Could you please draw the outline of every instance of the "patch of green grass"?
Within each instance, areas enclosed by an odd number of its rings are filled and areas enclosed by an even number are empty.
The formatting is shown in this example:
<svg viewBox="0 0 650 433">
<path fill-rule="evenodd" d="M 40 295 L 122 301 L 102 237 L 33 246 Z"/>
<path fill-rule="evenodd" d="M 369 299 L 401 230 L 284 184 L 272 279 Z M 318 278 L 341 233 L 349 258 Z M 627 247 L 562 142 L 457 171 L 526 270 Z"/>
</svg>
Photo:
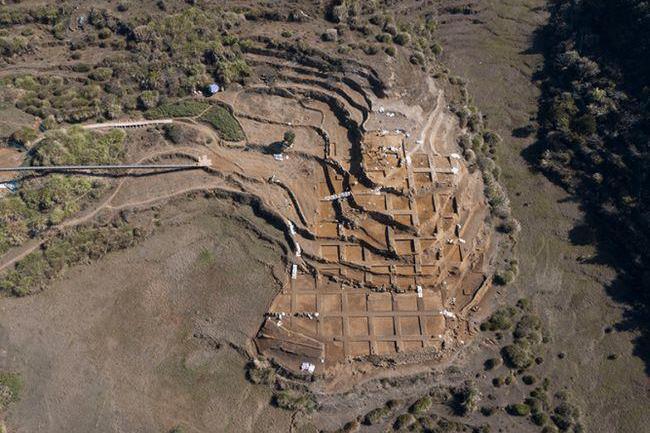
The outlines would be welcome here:
<svg viewBox="0 0 650 433">
<path fill-rule="evenodd" d="M 0 408 L 9 403 L 17 401 L 20 397 L 20 394 L 23 388 L 23 381 L 20 375 L 16 373 L 0 372 Z"/>
<path fill-rule="evenodd" d="M 201 117 L 201 120 L 205 121 L 212 125 L 218 132 L 221 138 L 227 141 L 241 141 L 245 139 L 244 133 L 239 123 L 227 108 L 221 105 L 215 105 Z"/>
<path fill-rule="evenodd" d="M 186 99 L 162 104 L 145 112 L 145 117 L 149 119 L 174 118 L 183 117 L 193 117 L 198 116 L 208 109 L 211 104 L 207 102 L 194 100 L 190 99 Z"/>
<path fill-rule="evenodd" d="M 204 266 L 210 265 L 210 264 L 214 263 L 216 257 L 214 253 L 208 249 L 206 248 L 205 248 L 200 251 L 197 262 L 198 261 L 199 265 Z"/>
</svg>

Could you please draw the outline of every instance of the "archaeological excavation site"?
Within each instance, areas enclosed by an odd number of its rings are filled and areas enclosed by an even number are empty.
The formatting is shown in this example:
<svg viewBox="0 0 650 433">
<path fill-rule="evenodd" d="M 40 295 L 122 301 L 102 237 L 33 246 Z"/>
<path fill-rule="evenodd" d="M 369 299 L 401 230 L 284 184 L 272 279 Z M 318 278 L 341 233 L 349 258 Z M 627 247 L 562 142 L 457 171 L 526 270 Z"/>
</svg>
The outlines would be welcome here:
<svg viewBox="0 0 650 433">
<path fill-rule="evenodd" d="M 489 80 L 475 73 L 492 54 L 485 48 L 464 63 L 465 38 L 483 39 L 492 10 L 476 1 L 235 1 L 177 0 L 54 2 L 0 1 L 0 276 L 0 433 L 211 432 L 319 433 L 452 432 L 580 433 L 580 414 L 569 388 L 581 367 L 568 349 L 557 350 L 543 313 L 592 297 L 564 296 L 564 275 L 552 267 L 573 257 L 544 236 L 566 229 L 540 217 L 526 227 L 512 211 L 531 212 L 541 202 L 546 213 L 571 200 L 544 202 L 533 170 L 512 168 L 526 152 L 502 125 L 532 118 L 531 109 L 516 98 L 523 93 L 520 72 Z M 500 109 L 485 115 L 478 106 L 488 101 Z M 584 309 L 574 309 L 567 316 L 581 322 Z M 521 86 L 510 95 L 504 88 L 511 80 Z M 553 304 L 542 300 L 556 284 Z M 459 70 L 472 74 L 474 82 L 460 76 Z M 529 279 L 519 284 L 520 267 Z M 558 370 L 564 379 L 552 382 Z"/>
</svg>

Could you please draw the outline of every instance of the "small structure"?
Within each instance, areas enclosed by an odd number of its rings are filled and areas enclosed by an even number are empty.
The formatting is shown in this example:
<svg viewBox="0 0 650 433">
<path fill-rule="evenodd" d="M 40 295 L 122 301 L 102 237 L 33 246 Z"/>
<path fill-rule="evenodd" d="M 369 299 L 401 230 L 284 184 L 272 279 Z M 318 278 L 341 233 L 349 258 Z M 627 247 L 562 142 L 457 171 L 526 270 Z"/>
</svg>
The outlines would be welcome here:
<svg viewBox="0 0 650 433">
<path fill-rule="evenodd" d="M 12 193 L 16 192 L 18 188 L 18 186 L 17 182 L 13 181 L 8 181 L 6 182 L 1 182 L 0 185 L 0 191 L 4 191 L 4 190 L 8 191 Z"/>
<path fill-rule="evenodd" d="M 311 363 L 307 362 L 302 362 L 301 367 L 301 371 L 306 372 L 310 373 L 308 374 L 313 374 L 315 370 L 315 365 Z"/>
<path fill-rule="evenodd" d="M 217 93 L 221 90 L 220 86 L 216 83 L 212 83 L 207 86 L 207 91 L 209 95 L 213 95 Z"/>
</svg>

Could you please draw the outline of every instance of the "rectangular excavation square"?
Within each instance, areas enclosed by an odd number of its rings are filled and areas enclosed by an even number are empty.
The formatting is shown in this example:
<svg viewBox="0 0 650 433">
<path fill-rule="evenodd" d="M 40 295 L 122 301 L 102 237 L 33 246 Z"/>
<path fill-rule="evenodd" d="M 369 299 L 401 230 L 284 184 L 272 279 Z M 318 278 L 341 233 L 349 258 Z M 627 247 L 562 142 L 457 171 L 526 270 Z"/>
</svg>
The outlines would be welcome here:
<svg viewBox="0 0 650 433">
<path fill-rule="evenodd" d="M 381 212 L 386 210 L 386 197 L 382 195 L 377 196 L 376 194 L 371 196 L 367 196 L 366 201 L 366 206 L 368 210 L 378 211 Z"/>
<path fill-rule="evenodd" d="M 387 312 L 392 311 L 392 297 L 390 293 L 370 293 L 368 296 L 368 311 L 375 312 Z"/>
<path fill-rule="evenodd" d="M 309 312 L 316 312 L 316 294 L 295 294 L 296 303 L 294 311 Z"/>
<path fill-rule="evenodd" d="M 425 311 L 433 311 L 438 312 L 443 308 L 441 294 L 439 291 L 427 290 L 423 290 L 423 303 Z"/>
<path fill-rule="evenodd" d="M 451 167 L 451 163 L 449 157 L 443 156 L 432 156 L 433 164 L 435 168 L 445 170 L 450 168 Z"/>
<path fill-rule="evenodd" d="M 320 199 L 321 199 L 332 194 L 330 190 L 329 186 L 327 182 L 320 182 L 319 185 L 319 189 Z"/>
<path fill-rule="evenodd" d="M 366 313 L 367 309 L 366 300 L 366 293 L 359 293 L 357 294 L 346 294 L 347 298 L 347 311 L 351 313 Z"/>
<path fill-rule="evenodd" d="M 321 292 L 337 292 L 337 293 L 341 291 L 341 282 L 334 281 L 328 278 L 324 277 L 319 279 L 318 284 L 318 291 Z"/>
<path fill-rule="evenodd" d="M 404 239 L 402 240 L 395 240 L 394 243 L 395 249 L 398 255 L 405 255 L 412 254 L 414 251 L 414 244 L 412 240 L 408 239 Z"/>
<path fill-rule="evenodd" d="M 348 278 L 355 281 L 363 281 L 364 277 L 364 271 L 360 269 L 349 267 L 345 267 L 343 270 L 343 274 Z"/>
<path fill-rule="evenodd" d="M 270 311 L 273 312 L 283 312 L 287 313 L 291 311 L 291 294 L 279 294 L 275 299 L 271 306 Z"/>
<path fill-rule="evenodd" d="M 331 313 L 337 313 L 341 311 L 341 295 L 337 294 L 321 294 L 320 297 L 320 307 L 319 311 L 324 314 Z"/>
<path fill-rule="evenodd" d="M 335 238 L 338 236 L 337 223 L 333 222 L 322 222 L 317 226 L 316 231 L 316 235 L 323 237 Z"/>
<path fill-rule="evenodd" d="M 402 341 L 401 344 L 404 351 L 414 351 L 422 349 L 423 347 L 422 341 L 418 341 L 412 340 L 410 341 Z"/>
<path fill-rule="evenodd" d="M 339 245 L 321 245 L 320 250 L 320 256 L 324 258 L 325 260 L 333 262 L 339 262 Z"/>
<path fill-rule="evenodd" d="M 399 320 L 401 328 L 401 335 L 406 336 L 417 336 L 421 335 L 419 320 L 417 316 L 411 317 L 399 317 Z"/>
<path fill-rule="evenodd" d="M 298 274 L 295 280 L 292 280 L 293 286 L 293 291 L 313 291 L 315 288 L 315 280 L 312 275 L 304 274 Z"/>
<path fill-rule="evenodd" d="M 318 321 L 310 319 L 301 317 L 292 317 L 290 320 L 292 329 L 301 332 L 305 333 L 311 336 L 316 336 L 318 332 Z"/>
<path fill-rule="evenodd" d="M 354 341 L 349 343 L 349 348 L 350 356 L 356 357 L 357 356 L 366 356 L 370 354 L 370 345 L 369 341 Z"/>
<path fill-rule="evenodd" d="M 391 206 L 391 210 L 397 211 L 401 210 L 406 211 L 411 209 L 410 204 L 408 197 L 404 196 L 396 195 L 390 195 Z"/>
<path fill-rule="evenodd" d="M 415 275 L 415 268 L 414 266 L 396 265 L 395 268 L 396 273 L 400 275 L 409 275 L 407 276 Z"/>
<path fill-rule="evenodd" d="M 340 277 L 342 274 L 341 269 L 338 267 L 331 267 L 331 265 L 328 267 L 324 267 L 319 269 L 320 272 L 325 276 L 331 276 Z"/>
<path fill-rule="evenodd" d="M 327 220 L 335 218 L 336 214 L 332 202 L 326 201 L 324 201 L 319 203 L 319 209 L 318 213 L 321 220 Z"/>
<path fill-rule="evenodd" d="M 323 320 L 323 335 L 328 337 L 341 336 L 343 333 L 342 317 L 325 317 Z"/>
<path fill-rule="evenodd" d="M 358 245 L 347 245 L 344 247 L 345 257 L 345 261 L 356 262 L 363 262 L 363 250 L 362 246 Z"/>
<path fill-rule="evenodd" d="M 377 354 L 382 355 L 391 355 L 396 353 L 397 351 L 396 342 L 394 341 L 378 341 L 376 342 Z"/>
<path fill-rule="evenodd" d="M 458 263 L 462 261 L 462 256 L 461 249 L 460 245 L 447 245 L 445 251 L 445 256 L 449 262 L 456 263 Z"/>
<path fill-rule="evenodd" d="M 372 275 L 372 279 L 371 283 L 374 285 L 379 287 L 384 286 L 390 286 L 391 282 L 391 280 L 390 275 L 385 275 L 382 274 L 378 275 Z"/>
<path fill-rule="evenodd" d="M 430 173 L 414 173 L 414 179 L 416 188 L 428 187 L 432 186 L 432 178 Z"/>
<path fill-rule="evenodd" d="M 416 282 L 415 277 L 400 276 L 396 276 L 394 277 L 395 285 L 403 289 L 407 289 L 410 287 L 414 287 Z"/>
<path fill-rule="evenodd" d="M 396 294 L 395 296 L 397 308 L 398 311 L 418 311 L 417 295 L 414 293 L 407 293 L 405 294 Z"/>
<path fill-rule="evenodd" d="M 368 317 L 348 317 L 349 331 L 349 336 L 355 337 L 366 336 L 369 334 L 368 321 Z"/>
<path fill-rule="evenodd" d="M 438 173 L 437 176 L 437 180 L 441 183 L 447 185 L 452 185 L 454 181 L 455 177 L 455 175 L 451 173 Z"/>
<path fill-rule="evenodd" d="M 434 198 L 434 194 L 427 194 L 416 198 L 416 205 L 421 225 L 422 224 L 435 216 L 435 211 L 436 211 Z"/>
<path fill-rule="evenodd" d="M 419 153 L 411 155 L 411 160 L 414 167 L 415 168 L 429 168 L 429 159 L 427 154 L 423 153 Z"/>
<path fill-rule="evenodd" d="M 373 244 L 380 248 L 387 248 L 387 231 L 388 227 L 378 222 L 371 218 L 368 218 L 362 221 L 361 226 L 363 229 L 372 240 Z"/>
<path fill-rule="evenodd" d="M 413 225 L 413 220 L 411 215 L 409 214 L 395 214 L 397 215 L 393 215 L 394 219 L 398 222 L 405 225 Z"/>
<path fill-rule="evenodd" d="M 427 316 L 425 322 L 425 328 L 426 334 L 435 338 L 438 338 L 438 336 L 444 334 L 445 328 L 445 318 L 441 315 L 434 316 Z"/>
<path fill-rule="evenodd" d="M 386 337 L 395 335 L 395 330 L 393 317 L 372 317 L 373 327 L 373 332 L 375 336 L 382 337 Z"/>
</svg>

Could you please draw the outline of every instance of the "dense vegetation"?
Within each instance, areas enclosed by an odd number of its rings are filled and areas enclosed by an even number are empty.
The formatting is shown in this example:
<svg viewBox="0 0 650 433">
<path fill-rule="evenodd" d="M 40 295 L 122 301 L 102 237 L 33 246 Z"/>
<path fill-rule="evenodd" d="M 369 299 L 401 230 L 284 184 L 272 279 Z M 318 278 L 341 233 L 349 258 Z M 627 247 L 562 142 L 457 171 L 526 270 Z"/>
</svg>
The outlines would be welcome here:
<svg viewBox="0 0 650 433">
<path fill-rule="evenodd" d="M 34 177 L 22 181 L 17 194 L 0 198 L 0 253 L 4 253 L 9 247 L 20 245 L 29 238 L 35 236 L 47 228 L 57 224 L 80 210 L 83 203 L 90 199 L 96 198 L 103 189 L 103 182 L 85 177 L 53 175 L 44 178 Z M 55 164 L 110 163 L 119 161 L 124 155 L 124 132 L 117 129 L 106 134 L 97 134 L 77 128 L 73 128 L 67 131 L 59 131 L 49 134 L 33 151 L 32 165 Z"/>
<path fill-rule="evenodd" d="M 622 285 L 633 292 L 626 296 L 638 306 L 641 317 L 634 319 L 636 323 L 646 323 L 650 280 L 650 152 L 650 5 L 644 0 L 623 0 L 615 2 L 600 0 L 573 1 L 563 0 L 554 4 L 550 21 L 544 35 L 547 46 L 547 56 L 541 115 L 540 147 L 535 155 L 540 168 L 581 200 L 587 213 L 587 226 L 597 228 L 595 234 L 602 258 L 615 265 L 620 273 Z M 622 296 L 620 289 L 614 289 L 615 296 Z M 590 242 L 590 238 L 581 238 L 577 242 Z"/>
<path fill-rule="evenodd" d="M 42 31 L 50 32 L 56 44 L 66 44 L 72 60 L 79 60 L 86 49 L 110 48 L 109 53 L 95 64 L 80 62 L 60 66 L 61 71 L 39 76 L 25 75 L 6 76 L 0 82 L 0 88 L 20 109 L 44 119 L 51 116 L 54 121 L 76 123 L 91 119 L 111 119 L 137 109 L 150 110 L 172 98 L 187 96 L 216 80 L 223 85 L 244 80 L 251 72 L 242 55 L 242 49 L 247 43 L 230 34 L 229 29 L 233 28 L 243 16 L 232 12 L 227 12 L 217 5 L 204 5 L 200 8 L 188 6 L 174 13 L 143 17 L 128 14 L 118 6 L 117 11 L 93 7 L 85 16 L 64 5 L 59 7 L 36 8 L 22 7 L 0 7 L 0 24 L 7 29 L 0 33 L 0 63 L 34 50 L 43 38 L 28 38 L 11 34 L 33 28 L 24 26 L 29 24 Z"/>
</svg>

